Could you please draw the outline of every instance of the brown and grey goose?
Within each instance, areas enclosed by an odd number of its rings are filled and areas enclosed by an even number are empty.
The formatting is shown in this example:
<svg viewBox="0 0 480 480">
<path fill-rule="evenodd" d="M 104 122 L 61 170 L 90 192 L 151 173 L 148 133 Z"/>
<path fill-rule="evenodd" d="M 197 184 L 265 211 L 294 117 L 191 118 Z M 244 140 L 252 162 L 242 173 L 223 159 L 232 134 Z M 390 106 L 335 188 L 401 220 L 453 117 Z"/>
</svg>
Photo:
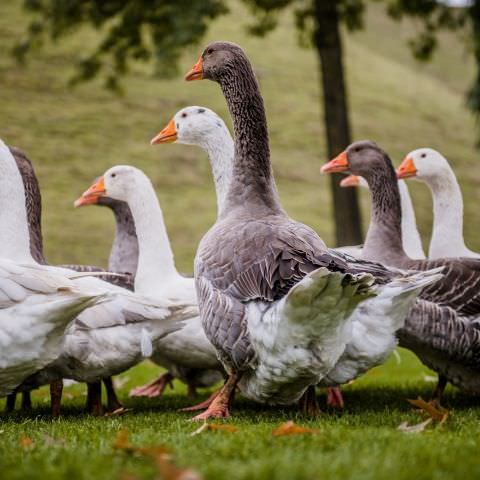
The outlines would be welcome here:
<svg viewBox="0 0 480 480">
<path fill-rule="evenodd" d="M 307 410 L 317 410 L 314 386 L 329 373 L 344 351 L 350 335 L 351 317 L 358 313 L 357 305 L 405 274 L 390 271 L 378 264 L 356 260 L 328 250 L 316 233 L 308 227 L 289 218 L 281 207 L 271 169 L 267 127 L 263 102 L 250 62 L 240 47 L 228 42 L 214 42 L 206 48 L 196 64 L 186 76 L 187 80 L 210 79 L 220 84 L 233 119 L 235 135 L 235 151 L 231 181 L 225 199 L 225 206 L 214 225 L 200 242 L 195 261 L 195 276 L 200 308 L 205 332 L 214 346 L 229 375 L 224 387 L 197 419 L 228 416 L 230 403 L 237 384 L 247 397 L 269 404 L 288 404 L 300 399 Z"/>
<path fill-rule="evenodd" d="M 422 270 L 444 266 L 444 277 L 435 284 L 425 289 L 419 297 L 431 303 L 417 303 L 418 318 L 410 316 L 400 334 L 401 344 L 413 350 L 423 362 L 440 374 L 436 394 L 439 401 L 447 381 L 465 390 L 480 393 L 480 332 L 478 328 L 477 320 L 480 316 L 480 260 L 471 258 L 443 258 L 431 260 L 413 260 L 407 256 L 402 246 L 401 217 L 401 207 L 396 172 L 388 155 L 372 141 L 360 141 L 354 143 L 338 156 L 320 169 L 324 173 L 348 171 L 361 176 L 368 182 L 372 200 L 372 207 L 370 224 L 364 246 L 363 255 L 365 259 L 381 262 L 395 267 Z"/>
</svg>

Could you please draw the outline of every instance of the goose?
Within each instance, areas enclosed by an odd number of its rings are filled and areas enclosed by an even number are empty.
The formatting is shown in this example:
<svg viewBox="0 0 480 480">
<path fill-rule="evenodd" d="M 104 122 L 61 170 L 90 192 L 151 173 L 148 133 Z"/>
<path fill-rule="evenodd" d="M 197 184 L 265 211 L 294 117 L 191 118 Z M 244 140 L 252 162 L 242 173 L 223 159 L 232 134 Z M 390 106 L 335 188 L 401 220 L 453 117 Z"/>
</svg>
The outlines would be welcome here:
<svg viewBox="0 0 480 480">
<path fill-rule="evenodd" d="M 110 169 L 75 202 L 76 206 L 97 203 L 105 203 L 105 199 L 125 205 L 130 215 L 136 243 L 135 274 L 135 291 L 140 294 L 166 296 L 192 305 L 197 303 L 193 278 L 183 277 L 176 269 L 173 255 L 162 213 L 154 188 L 145 173 L 135 167 L 125 166 L 117 166 Z M 200 318 L 196 315 L 188 319 L 188 325 L 181 330 L 170 335 L 165 341 L 160 340 L 155 344 L 151 359 L 156 363 L 168 369 L 166 373 L 146 386 L 138 387 L 131 392 L 130 396 L 160 396 L 166 387 L 174 378 L 178 378 L 188 385 L 191 395 L 196 387 L 210 387 L 222 379 L 222 367 L 217 358 L 215 350 L 206 337 L 201 326 Z M 117 235 L 122 233 L 117 222 Z"/>
<path fill-rule="evenodd" d="M 108 300 L 92 307 L 78 315 L 69 327 L 63 340 L 63 348 L 59 358 L 23 382 L 30 388 L 64 378 L 69 378 L 88 383 L 119 373 L 137 363 L 151 353 L 151 343 L 183 326 L 183 320 L 197 310 L 196 306 L 178 304 L 167 298 L 160 302 L 150 297 L 138 295 L 93 277 L 91 272 L 83 274 L 64 268 L 41 265 L 35 262 L 30 252 L 25 190 L 18 168 L 10 151 L 2 141 L 0 145 L 0 222 L 2 226 L 0 230 L 0 241 L 5 257 L 14 261 L 33 265 L 48 278 L 49 273 L 57 273 L 67 276 L 76 275 L 75 286 L 88 290 L 90 295 L 108 296 Z"/>
<path fill-rule="evenodd" d="M 11 146 L 9 148 L 14 158 L 23 181 L 24 186 L 31 254 L 35 261 L 42 264 L 47 264 L 43 251 L 43 242 L 41 226 L 41 217 L 42 207 L 41 194 L 37 178 L 32 163 L 25 153 L 19 149 Z M 52 413 L 56 416 L 60 411 L 61 398 L 63 389 L 63 379 L 50 383 Z M 124 244 L 128 237 L 117 237 L 112 248 L 112 258 L 110 262 L 110 271 L 118 272 L 116 258 L 126 261 L 123 254 Z M 97 412 L 101 409 L 101 390 L 99 385 L 88 384 L 89 410 Z M 110 411 L 118 410 L 121 406 L 116 394 L 111 377 L 103 379 L 107 391 L 108 407 Z M 128 213 L 113 201 L 109 202 L 105 199 L 104 203 L 114 209 L 119 223 L 128 228 Z M 121 277 L 104 277 L 106 281 L 131 289 L 133 288 L 133 283 L 129 276 L 122 275 Z M 30 391 L 25 390 L 21 384 L 18 388 L 22 393 L 22 409 L 31 409 Z M 82 265 L 65 265 L 64 267 L 77 271 L 84 272 L 93 271 L 97 272 L 103 270 L 95 267 Z M 12 393 L 7 398 L 6 411 L 11 411 L 15 408 L 16 393 Z M 131 229 L 126 228 L 126 235 L 131 234 Z M 94 396 L 92 392 L 98 392 Z"/>
<path fill-rule="evenodd" d="M 421 270 L 444 266 L 444 278 L 423 290 L 420 297 L 428 302 L 417 306 L 418 319 L 410 315 L 404 328 L 399 332 L 400 344 L 414 351 L 423 362 L 439 374 L 435 398 L 439 403 L 448 380 L 459 388 L 480 394 L 480 384 L 477 379 L 480 365 L 476 359 L 479 339 L 476 320 L 480 317 L 480 260 L 471 258 L 443 258 L 432 260 L 414 260 L 409 258 L 403 250 L 401 230 L 401 209 L 397 178 L 390 157 L 372 141 L 360 141 L 352 144 L 342 153 L 321 168 L 322 173 L 339 172 L 349 172 L 356 175 L 360 175 L 368 182 L 372 200 L 371 218 L 362 256 L 367 260 L 378 261 L 394 267 Z"/>
<path fill-rule="evenodd" d="M 175 143 L 199 146 L 206 151 L 210 160 L 217 196 L 217 215 L 222 216 L 225 206 L 225 201 L 232 175 L 234 156 L 234 143 L 229 131 L 222 119 L 215 112 L 205 107 L 191 106 L 182 109 L 176 113 L 164 129 L 152 139 L 151 144 Z M 352 331 L 352 340 L 347 344 L 346 352 L 339 360 L 329 376 L 321 382 L 320 386 L 328 387 L 327 403 L 331 406 L 338 407 L 343 407 L 344 403 L 341 392 L 336 386 L 350 381 L 374 366 L 382 363 L 397 343 L 390 323 L 385 323 L 380 316 L 371 315 L 368 319 L 366 316 L 357 316 L 356 320 L 364 324 L 354 324 Z"/>
<path fill-rule="evenodd" d="M 425 259 L 426 257 L 423 248 L 420 234 L 417 228 L 415 214 L 411 198 L 405 181 L 399 179 L 398 184 L 400 197 L 402 216 L 402 241 L 405 252 L 410 258 L 417 259 Z M 364 188 L 368 188 L 368 184 L 362 176 L 350 175 L 341 180 L 340 184 L 343 188 L 360 186 Z"/>
<path fill-rule="evenodd" d="M 228 374 L 225 384 L 203 413 L 196 416 L 195 420 L 229 416 L 230 404 L 237 385 L 245 396 L 263 403 L 274 404 L 291 404 L 300 400 L 304 411 L 317 412 L 314 386 L 329 373 L 343 353 L 350 337 L 352 312 L 359 312 L 358 306 L 383 289 L 389 289 L 395 276 L 405 278 L 404 273 L 395 273 L 377 264 L 357 261 L 329 251 L 313 229 L 289 219 L 280 204 L 270 164 L 267 128 L 263 102 L 251 65 L 242 48 L 227 42 L 214 42 L 206 48 L 198 61 L 186 76 L 187 80 L 211 79 L 220 83 L 233 119 L 235 134 L 235 152 L 231 180 L 226 193 L 224 207 L 215 224 L 200 241 L 195 260 L 195 280 L 203 326 Z M 427 279 L 421 274 L 422 278 L 403 282 L 411 287 L 417 281 L 417 292 L 408 296 L 407 309 Z M 432 278 L 439 275 L 429 272 Z M 400 294 L 397 283 L 396 294 Z"/>
<path fill-rule="evenodd" d="M 445 257 L 467 257 L 480 258 L 480 254 L 469 249 L 465 244 L 463 233 L 463 202 L 461 190 L 455 175 L 446 158 L 436 151 L 430 148 L 420 148 L 408 153 L 396 172 L 399 178 L 413 178 L 425 183 L 430 188 L 433 199 L 433 224 L 432 235 L 429 248 L 429 258 L 435 259 Z"/>
</svg>

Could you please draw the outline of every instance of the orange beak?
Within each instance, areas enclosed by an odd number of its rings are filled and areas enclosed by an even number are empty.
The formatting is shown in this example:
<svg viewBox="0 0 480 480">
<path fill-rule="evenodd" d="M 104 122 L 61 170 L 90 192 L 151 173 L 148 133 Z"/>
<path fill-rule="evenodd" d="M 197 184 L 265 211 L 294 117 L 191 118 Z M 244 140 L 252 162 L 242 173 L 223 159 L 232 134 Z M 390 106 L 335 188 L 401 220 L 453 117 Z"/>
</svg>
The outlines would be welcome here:
<svg viewBox="0 0 480 480">
<path fill-rule="evenodd" d="M 103 175 L 89 187 L 74 203 L 75 208 L 95 203 L 97 203 L 98 198 L 104 196 L 106 192 Z"/>
<path fill-rule="evenodd" d="M 190 69 L 185 76 L 185 80 L 187 81 L 202 80 L 203 78 L 203 59 L 200 55 L 200 57 L 194 66 Z"/>
<path fill-rule="evenodd" d="M 345 188 L 346 187 L 355 187 L 359 186 L 359 177 L 355 175 L 350 175 L 348 176 L 343 178 L 340 183 L 340 186 Z"/>
<path fill-rule="evenodd" d="M 410 157 L 406 157 L 402 162 L 398 168 L 397 171 L 397 176 L 399 179 L 403 179 L 416 176 L 417 172 L 413 159 Z"/>
<path fill-rule="evenodd" d="M 323 173 L 329 173 L 342 172 L 346 171 L 349 167 L 349 165 L 346 151 L 343 152 L 326 164 L 321 167 L 320 172 Z"/>
<path fill-rule="evenodd" d="M 173 117 L 164 129 L 159 132 L 151 141 L 151 145 L 163 143 L 171 143 L 177 141 L 177 132 L 175 124 Z"/>
</svg>

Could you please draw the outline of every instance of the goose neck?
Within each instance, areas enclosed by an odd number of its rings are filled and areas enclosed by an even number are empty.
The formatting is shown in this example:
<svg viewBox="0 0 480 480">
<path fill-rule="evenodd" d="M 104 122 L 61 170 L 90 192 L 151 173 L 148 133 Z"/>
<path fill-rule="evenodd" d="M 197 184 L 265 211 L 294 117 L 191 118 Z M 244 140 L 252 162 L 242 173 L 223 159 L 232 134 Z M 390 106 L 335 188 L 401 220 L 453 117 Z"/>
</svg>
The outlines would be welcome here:
<svg viewBox="0 0 480 480">
<path fill-rule="evenodd" d="M 261 214 L 267 210 L 274 213 L 282 212 L 279 201 L 270 161 L 268 131 L 264 106 L 257 81 L 250 64 L 246 58 L 239 58 L 234 68 L 230 69 L 219 81 L 228 105 L 233 121 L 235 140 L 232 179 L 226 196 L 225 207 L 229 209 L 246 208 Z"/>
<path fill-rule="evenodd" d="M 142 188 L 138 188 L 135 196 L 128 203 L 134 220 L 139 252 L 138 263 L 135 280 L 135 290 L 141 293 L 146 293 L 155 289 L 160 284 L 168 284 L 169 280 L 179 275 L 175 269 L 174 258 L 167 233 L 162 212 L 154 190 L 149 180 L 145 179 Z"/>
<path fill-rule="evenodd" d="M 210 136 L 204 137 L 202 147 L 207 152 L 211 165 L 215 185 L 217 201 L 217 213 L 219 217 L 224 214 L 227 196 L 232 177 L 232 170 L 234 159 L 234 145 L 233 140 L 229 132 L 225 126 L 221 126 L 221 130 L 214 138 Z"/>
<path fill-rule="evenodd" d="M 410 257 L 416 259 L 422 259 L 426 257 L 423 250 L 421 238 L 417 228 L 415 213 L 410 195 L 406 184 L 404 180 L 399 180 L 398 185 L 400 197 L 402 218 L 401 224 L 402 232 L 402 240 L 405 252 Z"/>
<path fill-rule="evenodd" d="M 446 255 L 446 251 L 461 255 L 461 251 L 466 249 L 463 236 L 463 201 L 460 187 L 452 171 L 449 170 L 440 176 L 436 176 L 429 179 L 428 185 L 432 192 L 434 216 L 433 217 L 433 228 L 429 254 L 433 258 Z"/>
<path fill-rule="evenodd" d="M 129 206 L 124 202 L 120 202 L 112 208 L 115 218 L 115 234 L 109 258 L 109 270 L 117 272 L 127 272 L 133 275 L 136 273 L 138 261 L 138 242 L 135 230 L 134 221 Z"/>
<path fill-rule="evenodd" d="M 25 190 L 23 181 L 14 159 L 8 148 L 2 143 L 0 146 L 0 168 L 1 172 L 0 179 L 0 251 L 2 256 L 18 262 L 35 263 L 30 251 L 30 236 L 28 225 Z"/>
<path fill-rule="evenodd" d="M 372 203 L 370 223 L 366 238 L 362 256 L 366 259 L 378 261 L 393 265 L 397 264 L 404 260 L 408 259 L 403 248 L 402 239 L 402 227 L 401 220 L 402 216 L 399 189 L 393 166 L 383 172 L 376 170 L 372 172 L 366 179 L 368 182 L 371 194 Z"/>
</svg>

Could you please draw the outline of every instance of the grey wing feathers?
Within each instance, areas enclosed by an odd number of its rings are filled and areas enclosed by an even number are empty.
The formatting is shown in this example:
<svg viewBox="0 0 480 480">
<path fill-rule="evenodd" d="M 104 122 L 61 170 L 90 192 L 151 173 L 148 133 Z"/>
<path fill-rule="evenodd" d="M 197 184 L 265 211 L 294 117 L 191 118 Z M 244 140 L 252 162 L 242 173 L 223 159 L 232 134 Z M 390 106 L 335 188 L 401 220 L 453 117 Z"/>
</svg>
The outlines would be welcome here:
<svg viewBox="0 0 480 480">
<path fill-rule="evenodd" d="M 454 309 L 462 315 L 480 315 L 480 259 L 453 258 L 447 260 L 443 259 L 423 261 L 412 261 L 410 267 L 419 270 L 424 270 L 441 266 L 445 266 L 443 279 L 424 290 L 421 295 L 422 299 L 434 302 L 442 306 L 448 306 Z"/>
<path fill-rule="evenodd" d="M 129 273 L 122 273 L 121 277 L 110 276 L 108 275 L 97 277 L 114 285 L 133 291 L 134 289 L 134 276 Z M 61 265 L 60 267 L 72 270 L 83 273 L 94 272 L 102 272 L 107 270 L 99 267 L 88 265 L 83 265 L 71 264 L 69 265 Z"/>
<path fill-rule="evenodd" d="M 399 332 L 400 344 L 415 351 L 433 350 L 443 357 L 453 362 L 458 362 L 463 365 L 478 368 L 480 364 L 480 326 L 472 318 L 460 316 L 454 309 L 446 306 L 440 306 L 432 302 L 418 300 L 406 320 L 405 325 Z"/>
<path fill-rule="evenodd" d="M 255 355 L 250 342 L 247 326 L 246 307 L 242 302 L 214 288 L 207 279 L 200 277 L 196 283 L 201 315 L 205 332 L 207 336 L 220 354 L 220 359 L 224 364 L 231 365 L 237 370 L 241 370 L 254 361 Z"/>
</svg>

